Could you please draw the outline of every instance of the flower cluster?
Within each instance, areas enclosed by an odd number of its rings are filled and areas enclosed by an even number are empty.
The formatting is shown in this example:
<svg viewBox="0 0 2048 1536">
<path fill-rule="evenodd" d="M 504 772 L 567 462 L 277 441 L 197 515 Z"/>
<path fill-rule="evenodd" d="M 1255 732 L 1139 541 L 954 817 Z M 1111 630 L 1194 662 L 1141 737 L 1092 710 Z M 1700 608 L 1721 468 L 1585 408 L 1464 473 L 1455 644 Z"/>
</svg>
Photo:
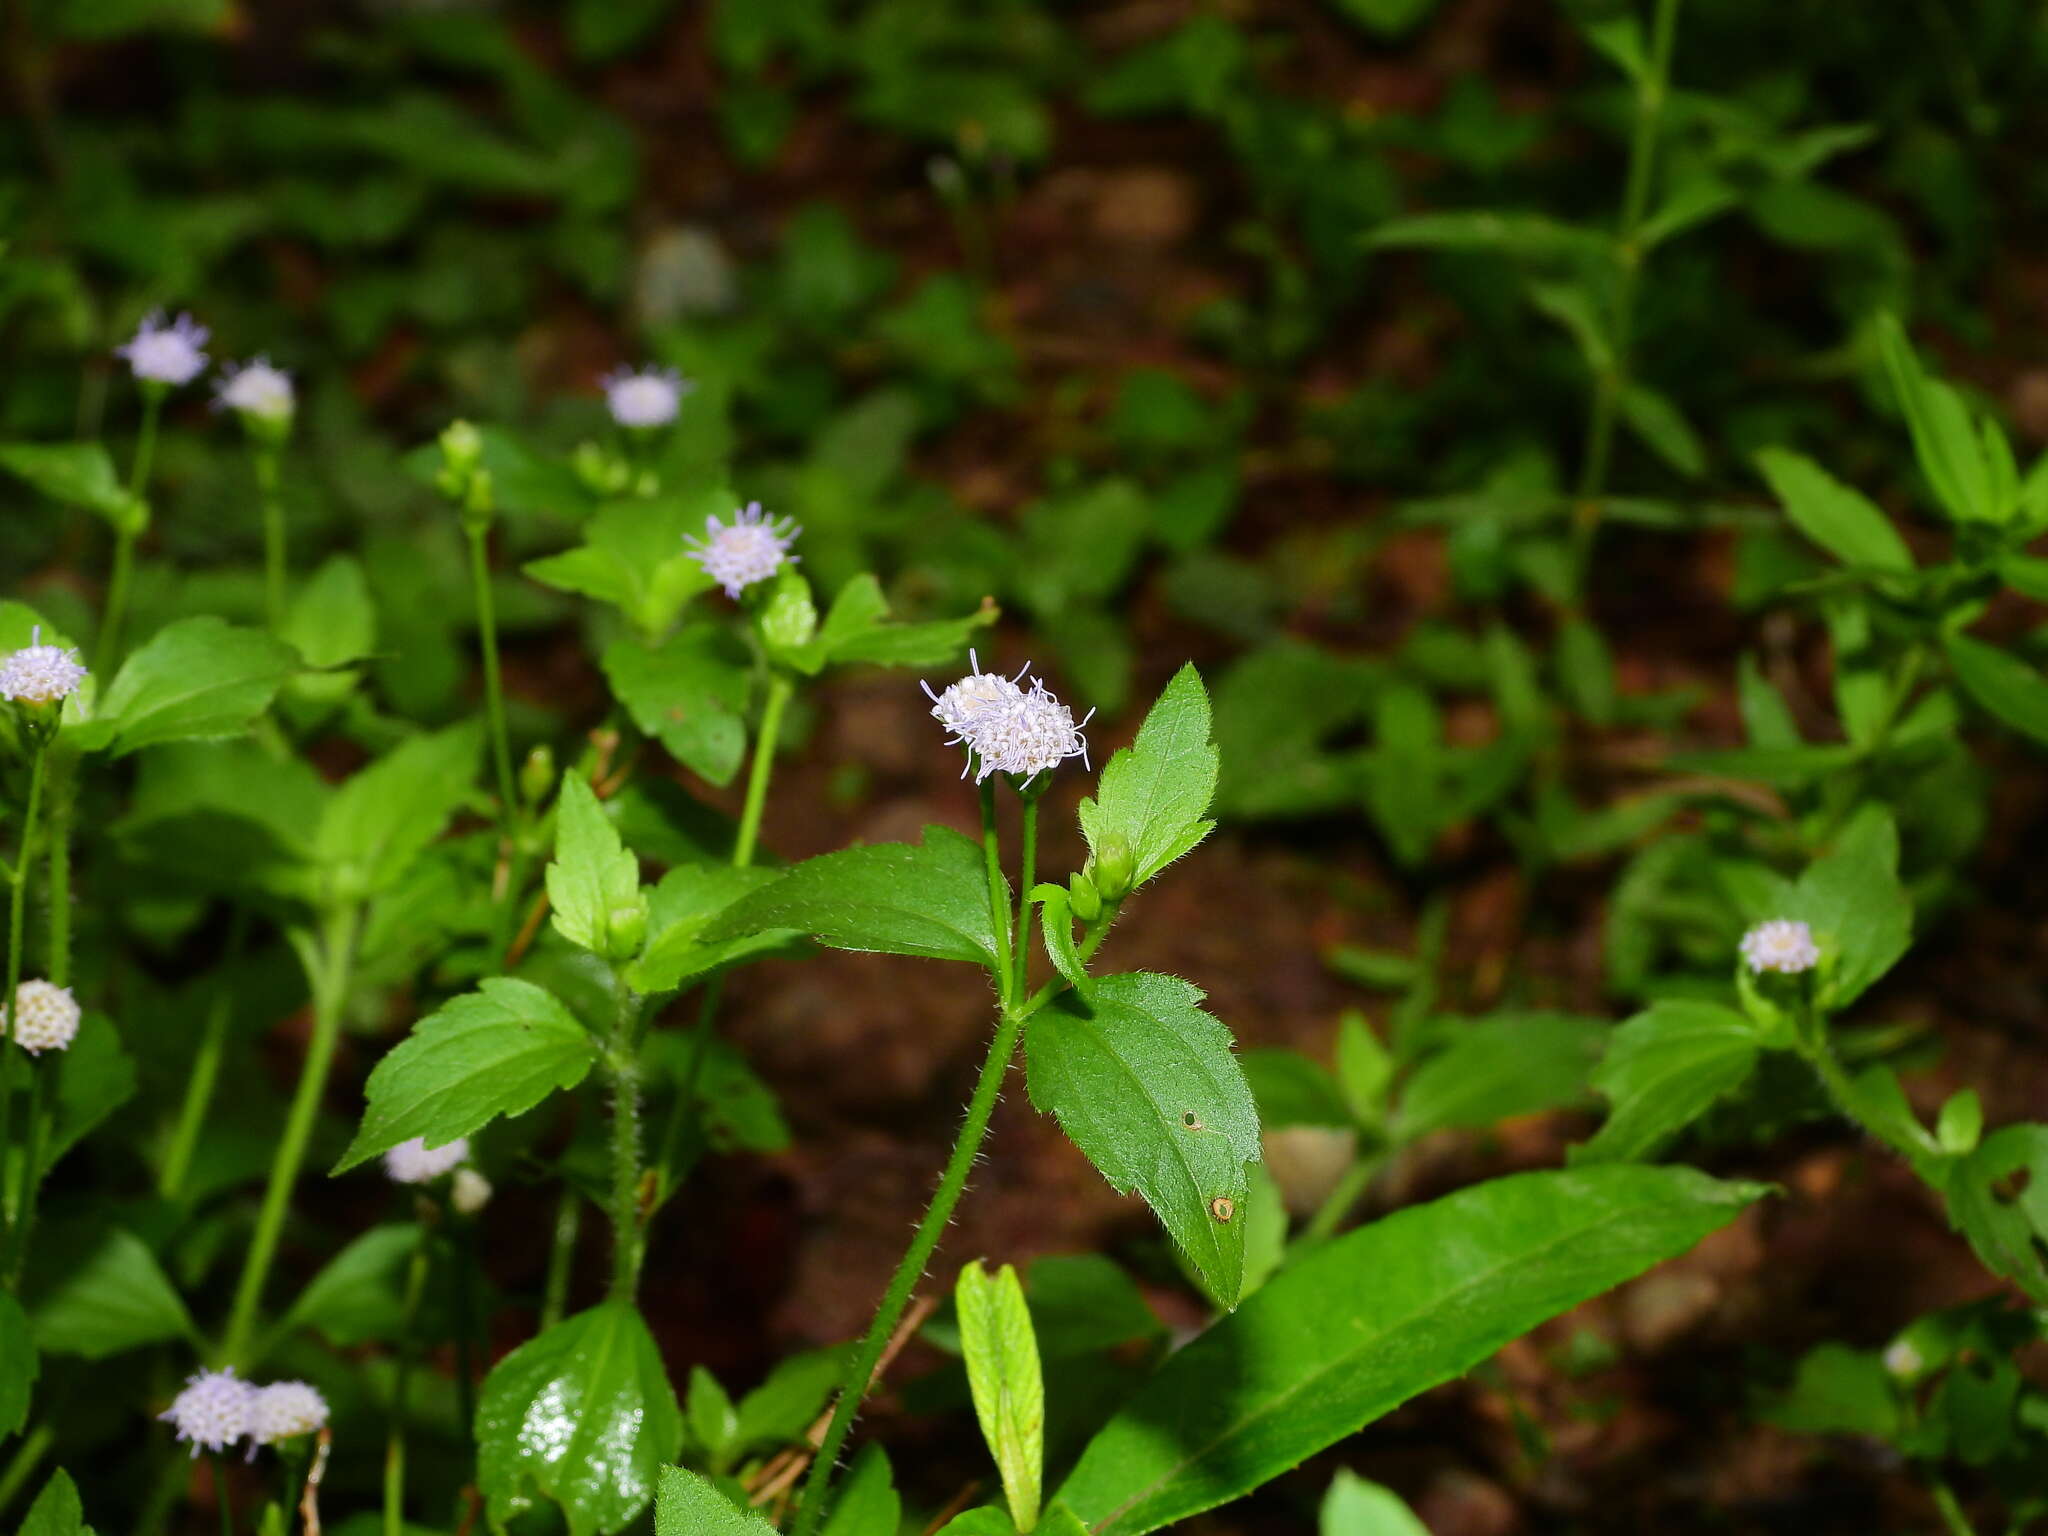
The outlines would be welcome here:
<svg viewBox="0 0 2048 1536">
<path fill-rule="evenodd" d="M 468 1138 L 460 1137 L 444 1145 L 429 1148 L 422 1137 L 415 1137 L 394 1146 L 384 1153 L 383 1162 L 387 1174 L 394 1182 L 410 1184 L 427 1183 L 451 1171 L 467 1160 L 469 1153 Z"/>
<path fill-rule="evenodd" d="M 132 339 L 116 349 L 116 355 L 126 358 L 137 381 L 178 387 L 190 382 L 204 370 L 208 357 L 203 349 L 210 336 L 210 330 L 194 321 L 189 314 L 181 313 L 167 325 L 163 311 L 157 309 L 144 318 Z"/>
<path fill-rule="evenodd" d="M 41 644 L 39 624 L 32 631 L 32 645 L 12 652 L 0 664 L 0 696 L 19 703 L 34 705 L 47 705 L 57 703 L 75 693 L 88 674 L 75 650 Z"/>
<path fill-rule="evenodd" d="M 1029 663 L 1014 678 L 980 671 L 978 656 L 970 650 L 971 673 L 935 695 L 928 684 L 921 685 L 933 703 L 932 714 L 951 735 L 953 743 L 970 749 L 977 784 L 998 771 L 1028 780 L 1073 756 L 1086 760 L 1087 745 L 1081 731 L 1094 711 L 1077 723 L 1070 710 L 1035 677 L 1021 687 Z"/>
<path fill-rule="evenodd" d="M 296 400 L 294 387 L 289 373 L 271 364 L 265 356 L 259 356 L 248 363 L 225 365 L 216 388 L 215 404 L 217 408 L 229 408 L 258 424 L 279 425 L 290 420 L 295 410 Z"/>
<path fill-rule="evenodd" d="M 785 562 L 797 559 L 787 552 L 802 530 L 791 518 L 767 516 L 757 501 L 736 512 L 728 525 L 715 515 L 708 518 L 705 535 L 685 541 L 689 556 L 722 585 L 727 597 L 737 598 L 745 588 L 773 576 Z"/>
<path fill-rule="evenodd" d="M 619 426 L 635 429 L 647 429 L 666 425 L 676 419 L 682 398 L 696 387 L 676 370 L 649 366 L 638 370 L 616 369 L 600 379 L 610 414 Z"/>
<path fill-rule="evenodd" d="M 46 1050 L 66 1050 L 77 1036 L 81 1018 L 81 1009 L 70 990 L 39 978 L 20 982 L 15 993 L 11 1037 L 23 1049 L 35 1056 Z"/>
<path fill-rule="evenodd" d="M 1741 939 L 1739 948 L 1742 959 L 1753 973 L 1773 972 L 1788 976 L 1810 971 L 1819 963 L 1820 955 L 1808 925 L 1804 921 L 1781 919 L 1763 922 L 1750 928 Z"/>
<path fill-rule="evenodd" d="M 307 1382 L 294 1380 L 259 1386 L 243 1380 L 230 1368 L 193 1374 L 160 1419 L 173 1424 L 178 1439 L 190 1443 L 193 1457 L 203 1449 L 216 1454 L 247 1438 L 250 1449 L 318 1431 L 328 1423 L 329 1409 L 324 1397 Z"/>
</svg>

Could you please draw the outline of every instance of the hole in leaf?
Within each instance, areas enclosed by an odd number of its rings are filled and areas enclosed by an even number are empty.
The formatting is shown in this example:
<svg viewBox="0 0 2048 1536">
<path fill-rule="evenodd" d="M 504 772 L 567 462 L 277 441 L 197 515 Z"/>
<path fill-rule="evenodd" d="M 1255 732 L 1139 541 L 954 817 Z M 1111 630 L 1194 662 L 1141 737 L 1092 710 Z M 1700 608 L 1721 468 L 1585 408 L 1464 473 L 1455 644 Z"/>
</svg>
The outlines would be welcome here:
<svg viewBox="0 0 2048 1536">
<path fill-rule="evenodd" d="M 1204 1123 L 1194 1111 L 1190 1110 L 1183 1113 L 1181 1119 L 1185 1128 L 1192 1130 L 1204 1130 Z"/>
<path fill-rule="evenodd" d="M 1209 1208 L 1212 1215 L 1219 1223 L 1227 1223 L 1232 1220 L 1235 1212 L 1234 1200 L 1226 1196 L 1218 1196 L 1211 1200 Z"/>
</svg>

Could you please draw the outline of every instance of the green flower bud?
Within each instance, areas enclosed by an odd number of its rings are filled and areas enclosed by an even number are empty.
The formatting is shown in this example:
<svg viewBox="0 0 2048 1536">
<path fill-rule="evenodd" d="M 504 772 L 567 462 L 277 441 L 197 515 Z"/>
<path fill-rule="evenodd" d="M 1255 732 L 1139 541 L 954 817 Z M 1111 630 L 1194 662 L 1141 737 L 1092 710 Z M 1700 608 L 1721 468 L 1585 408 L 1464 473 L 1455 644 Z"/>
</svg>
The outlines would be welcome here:
<svg viewBox="0 0 2048 1536">
<path fill-rule="evenodd" d="M 529 805 L 538 805 L 554 785 L 558 773 L 552 748 L 543 743 L 532 748 L 521 767 L 518 785 L 520 796 Z"/>
<path fill-rule="evenodd" d="M 643 894 L 633 905 L 611 909 L 607 919 L 606 946 L 608 957 L 615 961 L 629 960 L 638 954 L 645 939 L 647 920 L 647 905 Z"/>
<path fill-rule="evenodd" d="M 1102 899 L 1108 903 L 1118 902 L 1131 890 L 1135 876 L 1135 862 L 1131 849 L 1123 838 L 1112 835 L 1105 838 L 1088 867 L 1088 872 Z"/>
<path fill-rule="evenodd" d="M 1094 922 L 1102 913 L 1102 903 L 1100 895 L 1086 871 L 1073 873 L 1069 881 L 1069 900 L 1073 915 L 1084 922 Z"/>
</svg>

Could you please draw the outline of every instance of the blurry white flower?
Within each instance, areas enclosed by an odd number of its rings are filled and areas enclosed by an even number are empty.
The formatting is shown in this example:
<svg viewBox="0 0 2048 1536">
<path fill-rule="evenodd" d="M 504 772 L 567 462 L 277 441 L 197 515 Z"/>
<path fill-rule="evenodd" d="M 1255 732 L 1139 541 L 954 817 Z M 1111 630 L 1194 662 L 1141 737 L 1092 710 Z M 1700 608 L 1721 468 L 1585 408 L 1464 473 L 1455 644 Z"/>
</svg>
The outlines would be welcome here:
<svg viewBox="0 0 2048 1536">
<path fill-rule="evenodd" d="M 13 1035 L 15 1042 L 34 1056 L 45 1050 L 65 1050 L 77 1036 L 82 1011 L 70 990 L 39 978 L 19 983 L 15 996 Z"/>
<path fill-rule="evenodd" d="M 269 363 L 266 357 L 260 356 L 246 363 L 225 365 L 216 389 L 216 404 L 272 424 L 288 421 L 295 411 L 295 390 L 289 374 Z"/>
<path fill-rule="evenodd" d="M 677 417 L 682 398 L 696 387 L 673 368 L 663 369 L 650 366 L 636 371 L 619 368 L 599 379 L 606 394 L 608 408 L 616 424 L 630 428 L 650 428 L 666 425 Z"/>
<path fill-rule="evenodd" d="M 1884 1352 L 1881 1362 L 1892 1375 L 1903 1378 L 1908 1378 L 1918 1375 L 1924 1367 L 1924 1362 L 1918 1350 L 1910 1340 L 1902 1338 L 1894 1341 Z"/>
<path fill-rule="evenodd" d="M 1755 925 L 1744 934 L 1739 946 L 1742 959 L 1754 973 L 1773 972 L 1790 975 L 1809 971 L 1818 964 L 1820 956 L 1808 926 L 1804 921 L 1779 919 Z"/>
<path fill-rule="evenodd" d="M 469 1150 L 468 1140 L 460 1137 L 445 1145 L 432 1148 L 427 1147 L 423 1137 L 415 1137 L 391 1148 L 382 1155 L 387 1175 L 395 1182 L 414 1184 L 428 1182 L 450 1171 L 466 1160 Z"/>
<path fill-rule="evenodd" d="M 175 1425 L 177 1439 L 190 1442 L 194 1458 L 202 1448 L 218 1453 L 249 1433 L 255 1388 L 237 1377 L 231 1368 L 194 1374 L 160 1418 Z"/>
<path fill-rule="evenodd" d="M 40 625 L 32 629 L 32 645 L 10 653 L 0 664 L 0 697 L 28 704 L 48 704 L 60 701 L 75 692 L 88 674 L 74 650 L 40 644 Z"/>
<path fill-rule="evenodd" d="M 257 1446 L 316 1432 L 328 1423 L 329 1409 L 324 1397 L 308 1383 L 294 1380 L 275 1383 L 252 1390 L 248 1408 L 248 1434 Z"/>
<path fill-rule="evenodd" d="M 773 576 L 790 556 L 786 553 L 802 530 L 791 518 L 769 518 L 757 501 L 734 513 L 733 521 L 726 525 L 715 515 L 708 518 L 704 535 L 684 540 L 690 557 L 722 585 L 727 597 L 737 598 L 746 587 Z"/>
<path fill-rule="evenodd" d="M 450 1191 L 450 1202 L 457 1213 L 466 1216 L 474 1216 L 486 1206 L 493 1193 L 492 1186 L 484 1176 L 473 1168 L 464 1167 L 456 1171 Z"/>
<path fill-rule="evenodd" d="M 128 360 L 135 379 L 178 386 L 190 382 L 204 369 L 207 359 L 203 349 L 211 334 L 207 328 L 196 323 L 189 314 L 181 313 L 168 326 L 160 309 L 147 315 L 131 340 L 116 349 L 116 354 Z"/>
<path fill-rule="evenodd" d="M 1086 742 L 1080 730 L 1092 713 L 1077 724 L 1071 712 L 1037 678 L 1031 680 L 1027 691 L 1014 679 L 979 671 L 978 657 L 970 651 L 970 664 L 977 669 L 936 696 L 923 684 L 934 705 L 931 712 L 952 734 L 952 744 L 967 746 L 972 752 L 977 784 L 996 771 L 1028 779 L 1070 757 L 1086 757 Z"/>
</svg>

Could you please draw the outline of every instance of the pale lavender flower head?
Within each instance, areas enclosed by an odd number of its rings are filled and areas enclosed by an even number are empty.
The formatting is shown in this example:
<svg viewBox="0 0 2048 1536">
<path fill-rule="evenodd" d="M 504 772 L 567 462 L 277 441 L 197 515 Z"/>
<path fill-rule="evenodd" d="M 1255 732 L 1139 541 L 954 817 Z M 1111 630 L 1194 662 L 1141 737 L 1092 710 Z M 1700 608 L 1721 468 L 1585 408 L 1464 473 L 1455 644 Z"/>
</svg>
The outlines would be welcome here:
<svg viewBox="0 0 2048 1536">
<path fill-rule="evenodd" d="M 180 313 L 175 320 L 166 325 L 163 311 L 157 309 L 144 318 L 132 339 L 116 349 L 116 354 L 127 359 L 136 380 L 175 386 L 189 383 L 202 372 L 208 359 L 203 349 L 211 334 L 208 329 L 194 321 L 188 313 Z"/>
<path fill-rule="evenodd" d="M 77 1035 L 81 1019 L 81 1009 L 70 990 L 41 979 L 23 980 L 16 989 L 13 1020 L 13 1040 L 31 1055 L 40 1055 L 44 1050 L 67 1050 Z"/>
<path fill-rule="evenodd" d="M 951 743 L 971 749 L 977 784 L 998 771 L 1028 779 L 1073 756 L 1086 757 L 1086 742 L 1080 731 L 1094 712 L 1077 724 L 1070 710 L 1034 677 L 1026 688 L 1018 686 L 1029 665 L 1012 678 L 980 671 L 977 655 L 970 650 L 970 663 L 975 670 L 939 694 L 922 684 L 933 705 L 931 712 L 952 735 Z"/>
<path fill-rule="evenodd" d="M 696 387 L 675 369 L 649 366 L 638 370 L 616 369 L 602 377 L 599 382 L 605 391 L 608 410 L 617 424 L 626 428 L 645 429 L 667 425 L 676 419 L 682 398 Z"/>
<path fill-rule="evenodd" d="M 296 404 L 295 390 L 289 373 L 271 364 L 265 356 L 260 356 L 246 363 L 224 365 L 216 390 L 215 404 L 267 424 L 278 424 L 291 420 Z"/>
<path fill-rule="evenodd" d="M 920 684 L 933 706 L 930 712 L 955 739 L 950 744 L 966 744 L 970 723 L 984 710 L 1020 703 L 1024 696 L 1015 679 L 980 670 L 977 652 L 970 649 L 971 673 L 936 694 L 927 681 Z M 1020 679 L 1028 668 L 1028 661 L 1016 676 Z"/>
<path fill-rule="evenodd" d="M 293 1380 L 270 1384 L 252 1391 L 248 1412 L 248 1433 L 254 1445 L 266 1445 L 318 1431 L 329 1422 L 329 1407 L 321 1393 L 304 1381 Z"/>
<path fill-rule="evenodd" d="M 387 1176 L 395 1182 L 413 1184 L 430 1182 L 460 1165 L 468 1158 L 469 1144 L 466 1138 L 459 1137 L 445 1145 L 429 1148 L 422 1137 L 414 1137 L 391 1148 L 382 1155 Z"/>
<path fill-rule="evenodd" d="M 464 1167 L 456 1170 L 450 1189 L 450 1204 L 457 1213 L 464 1216 L 475 1216 L 485 1208 L 493 1195 L 493 1187 L 485 1176 L 473 1168 Z"/>
<path fill-rule="evenodd" d="M 1788 975 L 1800 974 L 1811 970 L 1819 963 L 1820 955 L 1808 925 L 1804 921 L 1779 919 L 1756 924 L 1744 934 L 1739 945 L 1741 957 L 1753 973 L 1771 972 Z"/>
<path fill-rule="evenodd" d="M 201 1372 L 188 1377 L 186 1385 L 159 1419 L 175 1425 L 177 1439 L 190 1443 L 195 1458 L 201 1450 L 220 1452 L 249 1433 L 255 1389 L 229 1369 Z"/>
<path fill-rule="evenodd" d="M 751 502 L 725 523 L 715 515 L 708 518 L 705 534 L 685 539 L 687 552 L 711 577 L 720 583 L 728 597 L 737 599 L 745 588 L 775 575 L 783 564 L 796 558 L 787 552 L 802 530 L 792 518 L 766 516 L 759 502 Z"/>
<path fill-rule="evenodd" d="M 46 705 L 60 702 L 76 692 L 88 674 L 75 650 L 41 644 L 39 624 L 32 631 L 32 645 L 12 652 L 0 664 L 0 696 L 23 704 Z"/>
</svg>

